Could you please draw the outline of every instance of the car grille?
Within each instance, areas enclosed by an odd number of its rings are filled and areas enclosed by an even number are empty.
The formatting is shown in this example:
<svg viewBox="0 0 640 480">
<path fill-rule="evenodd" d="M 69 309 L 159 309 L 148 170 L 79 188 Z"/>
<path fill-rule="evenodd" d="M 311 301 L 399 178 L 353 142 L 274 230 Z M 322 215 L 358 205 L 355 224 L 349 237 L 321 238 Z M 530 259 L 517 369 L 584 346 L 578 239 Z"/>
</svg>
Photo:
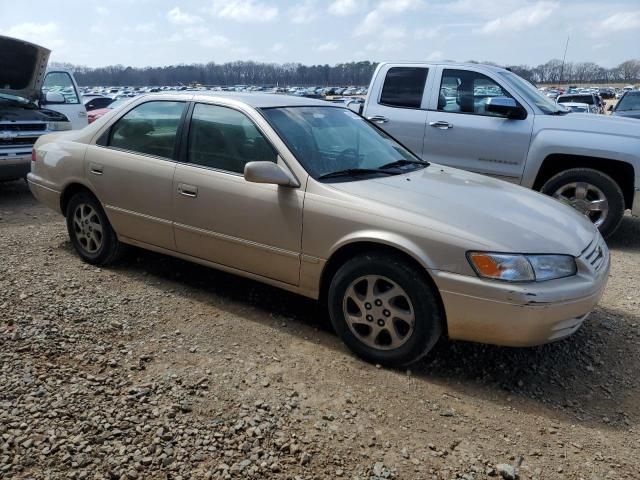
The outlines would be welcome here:
<svg viewBox="0 0 640 480">
<path fill-rule="evenodd" d="M 598 271 L 603 267 L 606 261 L 607 248 L 599 234 L 592 242 L 584 251 L 582 255 L 582 259 L 596 271 Z"/>
<path fill-rule="evenodd" d="M 2 139 L 0 136 L 0 148 L 4 147 L 13 146 L 31 146 L 34 144 L 38 137 L 18 137 L 10 139 Z"/>
<path fill-rule="evenodd" d="M 14 123 L 0 124 L 0 132 L 38 132 L 43 131 L 47 129 L 47 124 L 43 122 L 39 123 Z"/>
</svg>

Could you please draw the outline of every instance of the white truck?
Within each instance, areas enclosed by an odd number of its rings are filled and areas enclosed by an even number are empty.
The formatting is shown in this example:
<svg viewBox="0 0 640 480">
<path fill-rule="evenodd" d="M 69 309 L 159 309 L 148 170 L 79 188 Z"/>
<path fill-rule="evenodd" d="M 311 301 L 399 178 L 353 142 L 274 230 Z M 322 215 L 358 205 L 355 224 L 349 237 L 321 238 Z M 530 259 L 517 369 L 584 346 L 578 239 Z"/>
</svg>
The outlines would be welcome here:
<svg viewBox="0 0 640 480">
<path fill-rule="evenodd" d="M 634 215 L 640 215 L 640 131 L 637 120 L 575 113 L 567 115 L 569 111 L 543 95 L 530 83 L 508 70 L 487 65 L 443 63 L 381 63 L 373 75 L 366 101 L 360 109 L 362 114 L 427 161 L 489 175 L 551 195 L 584 213 L 598 226 L 604 236 L 611 235 L 619 225 L 626 209 L 631 209 Z M 515 198 L 505 198 L 505 202 L 517 202 L 522 200 Z"/>
<path fill-rule="evenodd" d="M 14 38 L 0 36 L 0 181 L 12 180 L 24 177 L 30 170 L 31 155 L 33 144 L 42 135 L 56 131 L 82 128 L 87 125 L 87 113 L 80 97 L 76 81 L 71 73 L 63 70 L 46 70 L 50 53 L 46 48 Z"/>
</svg>

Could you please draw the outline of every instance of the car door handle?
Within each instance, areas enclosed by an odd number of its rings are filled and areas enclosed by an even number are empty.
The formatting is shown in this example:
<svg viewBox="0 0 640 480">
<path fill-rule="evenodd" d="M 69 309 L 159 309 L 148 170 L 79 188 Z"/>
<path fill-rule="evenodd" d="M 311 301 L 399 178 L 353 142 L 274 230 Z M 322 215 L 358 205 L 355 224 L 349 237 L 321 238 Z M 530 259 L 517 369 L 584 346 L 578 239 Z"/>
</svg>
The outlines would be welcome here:
<svg viewBox="0 0 640 480">
<path fill-rule="evenodd" d="M 444 130 L 453 128 L 453 125 L 448 122 L 444 121 L 434 121 L 436 122 L 431 122 L 428 124 L 432 127 L 438 128 Z"/>
<path fill-rule="evenodd" d="M 369 120 L 372 122 L 382 124 L 389 122 L 389 121 L 386 117 L 378 115 L 376 116 L 368 117 L 368 121 Z"/>
<path fill-rule="evenodd" d="M 96 175 L 102 175 L 103 173 L 103 165 L 98 164 L 94 163 L 90 163 L 90 172 Z"/>
<path fill-rule="evenodd" d="M 179 184 L 178 185 L 178 192 L 182 195 L 193 198 L 197 197 L 198 191 L 197 187 L 195 186 L 181 183 Z"/>
</svg>

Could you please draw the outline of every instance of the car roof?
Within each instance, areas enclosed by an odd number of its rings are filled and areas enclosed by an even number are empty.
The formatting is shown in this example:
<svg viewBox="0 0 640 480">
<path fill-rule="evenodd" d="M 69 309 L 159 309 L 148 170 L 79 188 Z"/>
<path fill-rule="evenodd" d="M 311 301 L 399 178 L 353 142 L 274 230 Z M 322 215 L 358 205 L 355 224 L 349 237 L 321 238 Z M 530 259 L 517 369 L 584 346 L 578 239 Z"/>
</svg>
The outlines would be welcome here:
<svg viewBox="0 0 640 480">
<path fill-rule="evenodd" d="M 379 67 L 383 65 L 416 66 L 428 66 L 432 67 L 439 66 L 443 66 L 451 68 L 460 67 L 468 68 L 467 67 L 483 69 L 499 72 L 508 71 L 506 68 L 490 64 L 446 61 L 403 61 L 393 62 L 388 61 L 379 63 Z"/>
<path fill-rule="evenodd" d="M 257 92 L 202 92 L 186 91 L 177 95 L 193 95 L 193 101 L 201 100 L 210 101 L 216 98 L 238 101 L 246 104 L 255 108 L 288 107 L 295 106 L 336 106 L 336 104 L 322 100 L 278 94 L 272 94 Z"/>
</svg>

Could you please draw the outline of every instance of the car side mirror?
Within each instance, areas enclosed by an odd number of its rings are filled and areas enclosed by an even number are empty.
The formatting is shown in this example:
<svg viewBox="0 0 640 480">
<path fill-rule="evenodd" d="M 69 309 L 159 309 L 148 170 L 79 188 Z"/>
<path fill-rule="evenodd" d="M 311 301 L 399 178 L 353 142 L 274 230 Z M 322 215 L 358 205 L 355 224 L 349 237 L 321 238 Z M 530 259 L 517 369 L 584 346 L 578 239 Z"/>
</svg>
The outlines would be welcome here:
<svg viewBox="0 0 640 480">
<path fill-rule="evenodd" d="M 46 104 L 62 104 L 66 103 L 65 98 L 61 93 L 57 92 L 52 92 L 50 91 L 45 93 L 44 102 Z"/>
<path fill-rule="evenodd" d="M 354 112 L 358 114 L 362 114 L 364 104 L 354 100 L 351 100 L 347 102 L 346 107 Z"/>
<path fill-rule="evenodd" d="M 505 116 L 510 119 L 524 119 L 527 115 L 525 110 L 517 104 L 517 103 L 513 98 L 507 97 L 492 97 L 487 99 L 486 106 L 486 111 Z"/>
<path fill-rule="evenodd" d="M 248 162 L 244 168 L 244 177 L 246 181 L 254 183 L 260 183 L 280 185 L 283 186 L 298 187 L 299 184 L 292 175 L 281 166 L 271 161 L 257 161 L 253 162 Z"/>
</svg>

